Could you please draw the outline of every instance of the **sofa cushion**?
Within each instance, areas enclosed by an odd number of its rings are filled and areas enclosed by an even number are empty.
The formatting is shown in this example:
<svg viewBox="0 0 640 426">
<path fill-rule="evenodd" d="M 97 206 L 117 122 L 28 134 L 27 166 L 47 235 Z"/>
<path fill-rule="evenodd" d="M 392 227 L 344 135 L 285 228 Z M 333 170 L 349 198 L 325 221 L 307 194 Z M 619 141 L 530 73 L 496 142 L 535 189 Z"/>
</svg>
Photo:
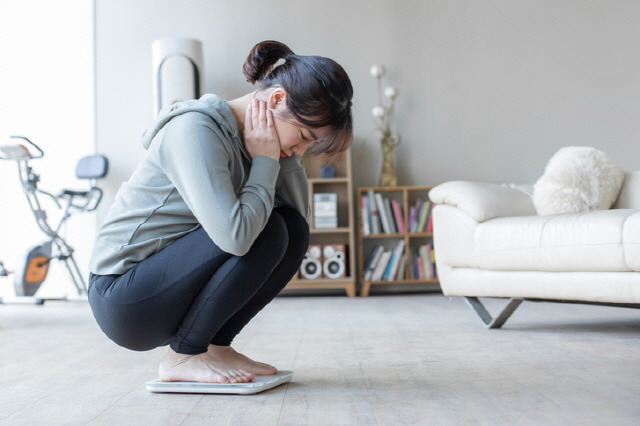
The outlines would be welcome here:
<svg viewBox="0 0 640 426">
<path fill-rule="evenodd" d="M 546 167 L 543 175 L 534 186 L 533 200 L 537 213 L 543 215 L 578 212 L 601 209 L 609 209 L 617 199 L 624 179 L 624 171 L 616 165 L 606 154 L 593 147 L 563 147 L 551 158 Z"/>
<path fill-rule="evenodd" d="M 618 210 L 603 210 L 580 213 L 545 216 L 511 217 L 493 219 L 478 225 L 474 237 L 478 266 L 483 269 L 537 271 L 640 271 L 640 212 L 620 209 Z"/>
<path fill-rule="evenodd" d="M 640 212 L 637 212 L 629 217 L 624 224 L 622 238 L 624 247 L 626 264 L 634 271 L 640 271 Z"/>
</svg>

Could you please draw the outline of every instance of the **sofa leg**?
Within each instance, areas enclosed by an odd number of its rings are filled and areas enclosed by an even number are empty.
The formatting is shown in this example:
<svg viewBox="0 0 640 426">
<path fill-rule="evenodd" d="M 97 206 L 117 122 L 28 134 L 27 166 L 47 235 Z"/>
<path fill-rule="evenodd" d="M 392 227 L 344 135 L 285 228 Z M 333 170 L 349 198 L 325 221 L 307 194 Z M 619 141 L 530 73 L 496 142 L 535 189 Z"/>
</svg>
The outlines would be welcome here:
<svg viewBox="0 0 640 426">
<path fill-rule="evenodd" d="M 523 299 L 517 298 L 511 298 L 507 304 L 499 314 L 497 317 L 493 318 L 491 314 L 487 310 L 482 303 L 477 297 L 465 297 L 466 302 L 471 306 L 485 324 L 487 328 L 492 329 L 501 327 L 523 301 Z"/>
</svg>

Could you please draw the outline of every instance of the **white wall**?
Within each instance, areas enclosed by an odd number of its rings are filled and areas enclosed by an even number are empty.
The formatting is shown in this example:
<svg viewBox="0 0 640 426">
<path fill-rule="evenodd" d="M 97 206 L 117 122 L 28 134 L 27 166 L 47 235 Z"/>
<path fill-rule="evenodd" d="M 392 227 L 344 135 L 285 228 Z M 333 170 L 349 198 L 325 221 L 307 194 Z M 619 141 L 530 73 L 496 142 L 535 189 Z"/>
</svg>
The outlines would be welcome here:
<svg viewBox="0 0 640 426">
<path fill-rule="evenodd" d="M 500 0 L 461 1 L 440 0 L 424 2 L 397 2 L 405 6 L 397 59 L 401 64 L 401 84 L 416 89 L 407 100 L 402 126 L 412 143 L 410 149 L 398 151 L 399 158 L 406 167 L 405 181 L 427 183 L 462 178 L 502 181 L 533 182 L 540 176 L 549 157 L 562 146 L 573 145 L 594 146 L 606 152 L 623 168 L 639 169 L 638 143 L 640 127 L 640 2 L 629 0 L 602 0 L 522 1 Z M 409 3 L 423 5 L 418 12 Z"/>
<path fill-rule="evenodd" d="M 94 152 L 93 65 L 93 2 L 85 0 L 22 0 L 18 1 L 0 0 L 0 144 L 11 143 L 8 135 L 24 135 L 40 145 L 45 152 L 45 157 L 32 162 L 33 169 L 41 175 L 41 188 L 54 192 L 64 188 L 85 188 L 85 183 L 74 178 L 75 163 L 80 157 Z M 38 229 L 19 184 L 16 163 L 9 161 L 0 161 L 0 258 L 8 269 L 15 268 L 20 258 L 28 248 L 44 241 L 46 236 Z M 95 234 L 96 216 L 89 214 L 71 218 L 64 232 L 70 244 L 76 248 L 77 259 L 84 274 L 88 274 L 87 266 L 89 252 Z M 60 263 L 53 261 L 49 277 L 43 286 L 40 295 L 58 297 L 75 290 Z M 0 277 L 0 295 L 13 294 L 12 279 Z M 46 204 L 51 219 L 56 220 L 54 205 Z"/>
<path fill-rule="evenodd" d="M 250 48 L 261 39 L 275 39 L 288 43 L 296 53 L 330 56 L 342 64 L 350 75 L 355 89 L 354 107 L 356 146 L 354 152 L 355 185 L 376 185 L 380 161 L 377 141 L 371 138 L 362 152 L 360 147 L 374 129 L 370 112 L 375 103 L 375 81 L 367 73 L 372 64 L 385 64 L 389 72 L 386 83 L 400 88 L 397 123 L 405 142 L 396 150 L 401 184 L 434 184 L 451 179 L 476 179 L 492 181 L 533 182 L 540 176 L 549 157 L 563 145 L 589 145 L 604 150 L 623 168 L 638 168 L 637 141 L 640 130 L 640 3 L 632 0 L 585 0 L 541 1 L 483 0 L 473 1 L 451 0 L 400 1 L 392 0 L 274 0 L 270 1 L 192 0 L 174 1 L 164 0 L 97 0 L 97 141 L 99 149 L 117 159 L 108 185 L 112 194 L 131 171 L 140 156 L 139 135 L 152 119 L 151 42 L 165 36 L 190 36 L 204 41 L 205 90 L 231 99 L 252 89 L 242 78 L 240 68 Z"/>
</svg>

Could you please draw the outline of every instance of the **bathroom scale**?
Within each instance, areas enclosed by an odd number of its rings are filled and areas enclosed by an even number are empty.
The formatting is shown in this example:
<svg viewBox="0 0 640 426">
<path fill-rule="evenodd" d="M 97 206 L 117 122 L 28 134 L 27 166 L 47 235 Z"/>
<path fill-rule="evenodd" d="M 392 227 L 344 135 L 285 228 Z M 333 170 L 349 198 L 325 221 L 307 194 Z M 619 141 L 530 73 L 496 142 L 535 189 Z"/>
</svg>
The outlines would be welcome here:
<svg viewBox="0 0 640 426">
<path fill-rule="evenodd" d="M 291 381 L 293 375 L 293 371 L 282 370 L 275 374 L 271 375 L 255 375 L 254 381 L 243 383 L 212 383 L 190 382 L 166 382 L 158 379 L 146 382 L 146 389 L 151 392 L 158 393 L 187 393 L 210 394 L 253 394 L 261 392 Z"/>
</svg>

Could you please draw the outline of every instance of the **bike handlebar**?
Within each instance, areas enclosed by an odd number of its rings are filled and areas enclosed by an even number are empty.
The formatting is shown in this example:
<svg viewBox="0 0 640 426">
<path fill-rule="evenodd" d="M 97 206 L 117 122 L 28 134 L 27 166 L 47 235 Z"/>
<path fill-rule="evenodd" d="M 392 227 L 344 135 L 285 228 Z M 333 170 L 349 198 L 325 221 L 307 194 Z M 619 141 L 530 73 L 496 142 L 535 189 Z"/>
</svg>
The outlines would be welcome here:
<svg viewBox="0 0 640 426">
<path fill-rule="evenodd" d="M 9 138 L 18 139 L 22 139 L 38 151 L 34 153 L 22 144 L 0 146 L 0 159 L 5 160 L 11 160 L 22 161 L 40 158 L 44 156 L 43 150 L 37 145 L 26 137 L 20 136 L 12 136 Z"/>
<path fill-rule="evenodd" d="M 9 137 L 11 138 L 18 139 L 22 139 L 24 140 L 32 146 L 38 151 L 38 154 L 36 155 L 31 154 L 31 159 L 40 158 L 44 156 L 44 151 L 37 145 L 33 142 L 27 138 L 23 136 L 17 136 L 13 135 Z"/>
</svg>

